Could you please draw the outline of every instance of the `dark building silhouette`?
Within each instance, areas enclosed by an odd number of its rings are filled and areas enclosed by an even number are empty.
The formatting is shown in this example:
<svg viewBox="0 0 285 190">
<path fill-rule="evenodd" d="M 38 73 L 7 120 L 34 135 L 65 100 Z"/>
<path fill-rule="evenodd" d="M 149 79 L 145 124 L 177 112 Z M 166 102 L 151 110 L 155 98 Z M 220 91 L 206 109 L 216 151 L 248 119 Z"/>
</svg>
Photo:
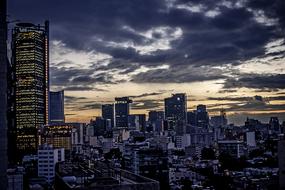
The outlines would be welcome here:
<svg viewBox="0 0 285 190">
<path fill-rule="evenodd" d="M 196 122 L 198 127 L 208 127 L 209 125 L 209 118 L 208 113 L 206 107 L 206 105 L 199 105 L 197 106 L 196 115 Z"/>
<path fill-rule="evenodd" d="M 130 103 L 132 103 L 132 100 L 127 97 L 117 97 L 119 98 L 115 98 L 116 103 L 115 104 L 115 127 L 118 128 L 127 128 L 128 126 L 128 118 L 130 110 Z"/>
<path fill-rule="evenodd" d="M 167 98 L 163 101 L 165 101 L 165 119 L 168 120 L 170 126 L 169 127 L 171 128 L 175 126 L 178 122 L 178 120 L 181 125 L 181 123 L 186 124 L 187 120 L 187 99 L 186 94 L 182 93 L 178 93 L 180 94 L 173 94 L 172 97 Z"/>
<path fill-rule="evenodd" d="M 15 134 L 17 152 L 14 156 L 19 158 L 20 160 L 23 155 L 36 153 L 38 146 L 38 130 L 40 126 L 48 124 L 49 116 L 49 58 L 49 24 L 47 20 L 44 26 L 27 23 L 19 23 L 12 31 L 12 70 L 15 82 L 13 88 L 15 92 L 15 104 L 13 109 L 15 110 L 15 128 L 13 130 Z"/>
<path fill-rule="evenodd" d="M 141 131 L 145 131 L 146 129 L 146 115 L 144 114 L 131 114 L 133 115 L 129 115 L 128 119 L 129 125 L 128 127 L 134 129 Z"/>
<path fill-rule="evenodd" d="M 277 132 L 277 133 L 281 132 L 280 127 L 280 125 L 278 117 L 271 117 L 269 123 L 270 127 L 269 125 L 271 131 Z"/>
<path fill-rule="evenodd" d="M 162 111 L 150 111 L 148 114 L 149 118 L 148 119 L 149 126 L 148 127 L 150 131 L 162 132 L 164 129 L 164 124 L 163 126 L 164 120 L 164 112 Z"/>
<path fill-rule="evenodd" d="M 187 124 L 189 124 L 195 126 L 197 124 L 196 119 L 196 111 L 192 112 L 187 112 Z"/>
<path fill-rule="evenodd" d="M 0 3 L 0 160 L 1 158 L 0 167 L 0 189 L 6 189 L 7 187 L 7 178 L 6 174 L 7 166 L 7 111 L 7 68 L 8 64 L 7 59 L 7 32 L 6 11 L 6 0 L 1 0 Z"/>
<path fill-rule="evenodd" d="M 162 111 L 149 111 L 148 116 L 149 114 L 149 119 L 147 120 L 151 123 L 153 123 L 157 121 L 158 120 L 164 120 L 164 112 Z"/>
<path fill-rule="evenodd" d="M 227 120 L 226 113 L 223 109 L 222 111 L 221 109 L 220 114 L 219 116 L 215 116 L 211 117 L 211 122 L 212 126 L 217 127 L 222 127 L 226 126 L 228 121 Z"/>
<path fill-rule="evenodd" d="M 101 117 L 96 117 L 96 120 L 92 120 L 91 124 L 94 128 L 94 135 L 97 136 L 102 136 L 106 134 L 106 119 L 105 119 Z"/>
<path fill-rule="evenodd" d="M 63 91 L 54 92 L 50 92 L 49 95 L 50 100 L 49 117 L 49 124 L 62 124 L 65 122 L 64 107 L 64 91 L 62 90 Z"/>
<path fill-rule="evenodd" d="M 114 104 L 105 104 L 103 105 L 102 106 L 102 118 L 107 119 L 105 120 L 110 120 L 112 129 L 114 126 Z"/>
</svg>

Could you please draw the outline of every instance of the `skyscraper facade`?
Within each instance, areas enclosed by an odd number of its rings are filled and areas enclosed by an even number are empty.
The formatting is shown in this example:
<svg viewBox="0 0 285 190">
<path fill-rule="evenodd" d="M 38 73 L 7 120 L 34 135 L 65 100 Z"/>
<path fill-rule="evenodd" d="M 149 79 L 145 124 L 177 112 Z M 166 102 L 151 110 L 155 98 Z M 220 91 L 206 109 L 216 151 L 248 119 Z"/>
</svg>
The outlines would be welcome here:
<svg viewBox="0 0 285 190">
<path fill-rule="evenodd" d="M 117 97 L 119 98 L 115 98 L 116 103 L 115 104 L 115 127 L 118 128 L 127 128 L 128 126 L 128 118 L 130 111 L 130 103 L 132 103 L 132 100 L 127 97 Z"/>
<path fill-rule="evenodd" d="M 6 116 L 7 108 L 7 43 L 6 45 L 7 37 L 7 32 L 6 11 L 6 0 L 1 0 L 0 3 L 0 160 L 1 158 L 0 167 L 0 189 L 6 189 L 7 187 L 7 180 L 6 176 L 7 164 L 7 114 Z"/>
<path fill-rule="evenodd" d="M 199 105 L 198 104 L 196 111 L 196 122 L 198 127 L 202 127 L 207 128 L 209 125 L 209 118 L 207 110 L 206 105 L 201 105 L 203 104 Z"/>
<path fill-rule="evenodd" d="M 12 32 L 12 62 L 13 70 L 15 73 L 15 113 L 16 137 L 17 155 L 21 157 L 22 155 L 36 153 L 38 146 L 38 128 L 43 125 L 48 124 L 49 94 L 49 24 L 47 20 L 44 26 L 27 23 L 18 23 Z"/>
<path fill-rule="evenodd" d="M 64 105 L 64 91 L 62 90 L 63 91 L 53 92 L 51 91 L 49 94 L 50 101 L 49 116 L 49 124 L 62 124 L 65 122 Z"/>
<path fill-rule="evenodd" d="M 113 129 L 114 125 L 114 104 L 106 104 L 102 105 L 102 118 L 106 120 L 110 120 L 111 122 L 111 126 Z"/>
<path fill-rule="evenodd" d="M 178 93 L 180 94 L 173 94 L 172 97 L 167 98 L 163 101 L 165 101 L 165 119 L 171 121 L 172 121 L 175 123 L 178 121 L 182 122 L 186 124 L 187 120 L 187 99 L 186 94 L 182 93 Z"/>
</svg>

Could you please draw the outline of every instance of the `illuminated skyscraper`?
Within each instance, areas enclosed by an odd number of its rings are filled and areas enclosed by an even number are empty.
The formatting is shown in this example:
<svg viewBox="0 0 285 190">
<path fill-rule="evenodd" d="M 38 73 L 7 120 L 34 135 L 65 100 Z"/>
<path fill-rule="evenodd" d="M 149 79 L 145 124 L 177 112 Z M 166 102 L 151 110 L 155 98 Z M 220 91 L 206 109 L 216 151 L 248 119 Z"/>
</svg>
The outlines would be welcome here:
<svg viewBox="0 0 285 190">
<path fill-rule="evenodd" d="M 27 23 L 20 23 L 12 30 L 12 64 L 15 75 L 15 111 L 16 137 L 17 155 L 20 156 L 27 154 L 36 153 L 38 148 L 38 129 L 40 126 L 48 124 L 49 92 L 49 24 L 47 20 L 44 26 Z"/>
<path fill-rule="evenodd" d="M 129 99 L 129 97 L 118 97 L 116 98 L 115 99 L 116 103 L 115 104 L 115 127 L 118 128 L 128 128 L 128 118 L 130 110 L 130 105 L 128 104 L 132 103 L 132 100 Z"/>
<path fill-rule="evenodd" d="M 0 161 L 0 189 L 6 189 L 7 187 L 6 168 L 7 170 L 7 114 L 6 116 L 7 108 L 7 46 L 6 42 L 7 38 L 7 33 L 6 12 L 6 0 L 1 0 L 0 3 Z"/>
</svg>

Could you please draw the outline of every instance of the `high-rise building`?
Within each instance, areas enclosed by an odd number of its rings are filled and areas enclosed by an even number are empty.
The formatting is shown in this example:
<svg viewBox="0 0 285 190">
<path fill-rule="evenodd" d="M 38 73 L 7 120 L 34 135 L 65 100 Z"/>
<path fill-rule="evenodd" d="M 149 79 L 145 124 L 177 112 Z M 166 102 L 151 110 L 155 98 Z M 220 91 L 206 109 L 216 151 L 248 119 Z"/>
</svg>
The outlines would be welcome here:
<svg viewBox="0 0 285 190">
<path fill-rule="evenodd" d="M 163 101 L 165 101 L 165 119 L 172 123 L 169 127 L 171 128 L 177 125 L 177 123 L 187 124 L 187 98 L 185 93 L 180 93 L 178 94 L 173 94 L 172 97 L 167 98 Z"/>
<path fill-rule="evenodd" d="M 6 6 L 6 0 L 1 0 L 0 3 L 0 160 L 1 158 L 0 167 L 0 189 L 6 189 L 7 187 L 7 178 L 6 174 L 7 166 L 7 114 L 6 116 L 7 110 L 7 56 L 7 37 Z"/>
<path fill-rule="evenodd" d="M 209 118 L 208 113 L 206 107 L 206 105 L 198 105 L 197 107 L 196 114 L 196 118 L 197 126 L 200 127 L 206 127 L 204 128 L 208 127 L 209 123 Z"/>
<path fill-rule="evenodd" d="M 132 129 L 134 129 L 140 131 L 145 131 L 146 129 L 146 115 L 144 114 L 131 114 L 133 115 L 129 115 L 128 122 L 129 122 L 129 126 L 128 127 Z"/>
<path fill-rule="evenodd" d="M 277 133 L 280 133 L 281 131 L 280 125 L 278 117 L 271 117 L 269 123 L 270 127 L 269 125 L 271 131 L 273 131 Z"/>
<path fill-rule="evenodd" d="M 151 131 L 162 132 L 164 130 L 163 126 L 164 120 L 164 112 L 162 111 L 150 111 L 148 114 L 149 118 L 148 119 L 149 127 L 147 128 L 151 128 Z"/>
<path fill-rule="evenodd" d="M 132 100 L 127 97 L 119 97 L 115 98 L 116 103 L 115 104 L 115 127 L 118 128 L 127 128 L 128 126 L 128 118 L 130 111 L 130 103 L 132 103 Z"/>
<path fill-rule="evenodd" d="M 111 122 L 111 126 L 113 129 L 114 125 L 114 105 L 112 104 L 106 104 L 102 105 L 102 118 L 107 119 L 105 120 L 110 120 Z"/>
<path fill-rule="evenodd" d="M 38 130 L 40 126 L 48 124 L 49 104 L 49 24 L 47 20 L 44 26 L 27 23 L 19 23 L 12 31 L 12 62 L 13 70 L 15 73 L 15 113 L 16 135 L 17 156 L 21 157 L 26 154 L 33 154 L 37 152 L 38 146 Z"/>
<path fill-rule="evenodd" d="M 49 124 L 62 124 L 65 122 L 64 107 L 64 91 L 62 90 L 63 91 L 54 92 L 50 92 L 49 95 L 50 100 L 49 117 Z"/>
</svg>

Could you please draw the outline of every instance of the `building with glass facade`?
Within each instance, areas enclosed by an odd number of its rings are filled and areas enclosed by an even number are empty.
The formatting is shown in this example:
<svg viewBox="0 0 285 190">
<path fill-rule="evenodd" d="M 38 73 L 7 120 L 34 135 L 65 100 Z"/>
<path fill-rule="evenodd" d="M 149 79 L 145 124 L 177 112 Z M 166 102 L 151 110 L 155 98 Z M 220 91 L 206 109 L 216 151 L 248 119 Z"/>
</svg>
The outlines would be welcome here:
<svg viewBox="0 0 285 190">
<path fill-rule="evenodd" d="M 21 23 L 17 24 L 12 31 L 12 65 L 15 78 L 14 88 L 15 92 L 15 131 L 17 152 L 17 156 L 21 157 L 26 154 L 33 154 L 37 152 L 38 146 L 38 130 L 40 126 L 48 124 L 49 104 L 49 24 L 47 20 L 43 26 L 26 23 Z"/>
<path fill-rule="evenodd" d="M 62 90 L 63 91 L 53 92 L 51 91 L 49 95 L 50 100 L 49 117 L 49 124 L 62 124 L 65 122 L 64 107 L 64 91 Z"/>
<path fill-rule="evenodd" d="M 115 99 L 116 103 L 115 104 L 115 127 L 118 128 L 128 128 L 128 118 L 130 111 L 130 103 L 132 103 L 132 100 L 127 97 L 118 97 L 116 98 Z"/>
</svg>

